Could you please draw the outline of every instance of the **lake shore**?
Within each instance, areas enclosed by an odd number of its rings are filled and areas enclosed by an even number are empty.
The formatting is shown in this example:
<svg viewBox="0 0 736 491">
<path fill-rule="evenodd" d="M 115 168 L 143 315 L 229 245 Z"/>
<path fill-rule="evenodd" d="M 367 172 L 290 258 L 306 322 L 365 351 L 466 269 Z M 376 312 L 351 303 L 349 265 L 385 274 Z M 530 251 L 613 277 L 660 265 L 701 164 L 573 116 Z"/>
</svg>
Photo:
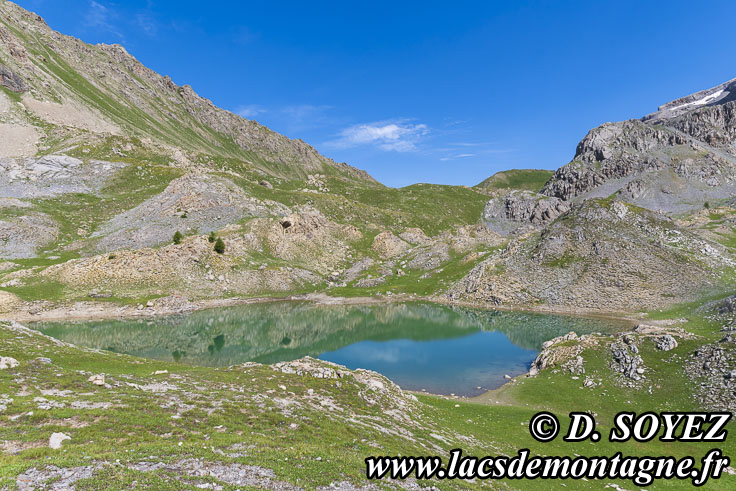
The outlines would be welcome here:
<svg viewBox="0 0 736 491">
<path fill-rule="evenodd" d="M 399 294 L 376 296 L 337 297 L 322 293 L 310 293 L 273 297 L 264 297 L 208 299 L 191 301 L 185 298 L 174 295 L 154 300 L 146 304 L 132 305 L 121 304 L 107 301 L 83 301 L 59 305 L 49 305 L 27 304 L 21 308 L 0 314 L 0 320 L 23 322 L 44 322 L 152 318 L 169 315 L 182 314 L 208 309 L 253 304 L 293 301 L 311 302 L 320 305 L 370 305 L 419 301 L 455 306 L 489 310 L 528 312 L 578 316 L 638 323 L 647 319 L 646 314 L 640 313 L 604 311 L 603 310 L 531 305 L 490 305 L 479 302 L 458 301 L 438 296 L 423 296 Z"/>
</svg>

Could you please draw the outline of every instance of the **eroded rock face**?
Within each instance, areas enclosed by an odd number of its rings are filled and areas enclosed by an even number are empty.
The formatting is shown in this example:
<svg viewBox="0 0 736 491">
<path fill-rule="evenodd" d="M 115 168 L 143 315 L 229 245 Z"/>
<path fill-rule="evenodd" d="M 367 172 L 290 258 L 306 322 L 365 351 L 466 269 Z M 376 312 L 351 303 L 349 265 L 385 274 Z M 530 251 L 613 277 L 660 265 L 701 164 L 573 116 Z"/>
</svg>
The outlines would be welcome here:
<svg viewBox="0 0 736 491">
<path fill-rule="evenodd" d="M 87 163 L 75 158 L 63 155 L 50 155 L 39 158 L 8 158 L 0 159 L 0 195 L 5 197 L 22 198 L 32 198 L 56 196 L 67 193 L 88 193 L 97 191 L 119 170 L 124 168 L 126 164 L 93 160 Z"/>
<path fill-rule="evenodd" d="M 542 194 L 568 200 L 601 186 L 607 182 L 628 177 L 636 173 L 662 169 L 670 164 L 667 157 L 652 152 L 661 147 L 672 147 L 686 143 L 685 137 L 665 128 L 653 128 L 639 121 L 626 121 L 615 123 L 607 123 L 591 130 L 578 145 L 572 162 L 558 169 L 550 180 L 542 189 Z"/>
<path fill-rule="evenodd" d="M 408 250 L 410 246 L 408 243 L 397 237 L 391 231 L 383 231 L 375 237 L 371 248 L 382 257 L 389 258 L 397 256 Z"/>
<path fill-rule="evenodd" d="M 0 85 L 13 92 L 20 93 L 27 91 L 28 87 L 25 81 L 21 76 L 12 71 L 4 65 L 0 64 Z"/>
</svg>

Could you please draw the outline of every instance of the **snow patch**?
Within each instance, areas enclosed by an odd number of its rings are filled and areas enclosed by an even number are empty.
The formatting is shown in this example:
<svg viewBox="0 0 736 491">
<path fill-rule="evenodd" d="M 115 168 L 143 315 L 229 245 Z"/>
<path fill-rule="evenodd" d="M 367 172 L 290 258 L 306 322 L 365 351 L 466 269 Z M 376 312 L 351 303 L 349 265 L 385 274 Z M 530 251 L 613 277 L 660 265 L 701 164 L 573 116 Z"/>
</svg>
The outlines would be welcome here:
<svg viewBox="0 0 736 491">
<path fill-rule="evenodd" d="M 686 107 L 693 106 L 700 106 L 708 104 L 720 98 L 720 96 L 724 93 L 724 89 L 721 89 L 711 94 L 707 95 L 700 99 L 695 101 L 679 105 L 668 109 L 672 111 Z"/>
</svg>

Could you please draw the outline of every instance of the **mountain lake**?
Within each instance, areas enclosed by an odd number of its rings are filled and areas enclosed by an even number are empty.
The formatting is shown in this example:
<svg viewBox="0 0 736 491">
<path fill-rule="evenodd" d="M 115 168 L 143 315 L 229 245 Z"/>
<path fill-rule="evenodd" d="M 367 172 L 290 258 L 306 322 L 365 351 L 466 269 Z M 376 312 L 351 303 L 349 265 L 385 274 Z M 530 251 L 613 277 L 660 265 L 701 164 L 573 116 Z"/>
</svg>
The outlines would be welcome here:
<svg viewBox="0 0 736 491">
<path fill-rule="evenodd" d="M 270 364 L 310 356 L 342 365 L 352 369 L 362 368 L 380 372 L 404 389 L 449 395 L 474 396 L 503 385 L 506 375 L 513 377 L 527 372 L 545 341 L 572 331 L 578 334 L 616 332 L 630 325 L 613 319 L 476 309 L 427 303 L 409 303 L 358 305 L 318 305 L 306 302 L 279 301 L 205 310 L 184 314 L 143 319 L 36 323 L 30 326 L 47 335 L 76 345 L 146 358 L 213 367 L 225 367 L 250 362 Z"/>
</svg>

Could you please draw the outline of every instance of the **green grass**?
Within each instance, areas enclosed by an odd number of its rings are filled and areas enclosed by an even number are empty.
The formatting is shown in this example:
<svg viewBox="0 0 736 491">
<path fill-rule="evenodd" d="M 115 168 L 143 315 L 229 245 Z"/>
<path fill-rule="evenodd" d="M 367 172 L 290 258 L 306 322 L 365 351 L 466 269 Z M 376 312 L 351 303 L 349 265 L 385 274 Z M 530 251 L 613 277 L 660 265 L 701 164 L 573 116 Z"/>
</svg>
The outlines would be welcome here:
<svg viewBox="0 0 736 491">
<path fill-rule="evenodd" d="M 569 267 L 574 264 L 584 262 L 585 258 L 572 255 L 567 253 L 560 256 L 561 257 L 545 261 L 543 264 L 546 266 L 556 268 L 565 268 Z"/>
<path fill-rule="evenodd" d="M 473 187 L 481 191 L 489 192 L 503 190 L 526 190 L 535 192 L 539 192 L 546 183 L 552 176 L 554 172 L 549 170 L 525 169 L 511 169 L 513 170 L 502 171 L 495 174 Z"/>
</svg>

